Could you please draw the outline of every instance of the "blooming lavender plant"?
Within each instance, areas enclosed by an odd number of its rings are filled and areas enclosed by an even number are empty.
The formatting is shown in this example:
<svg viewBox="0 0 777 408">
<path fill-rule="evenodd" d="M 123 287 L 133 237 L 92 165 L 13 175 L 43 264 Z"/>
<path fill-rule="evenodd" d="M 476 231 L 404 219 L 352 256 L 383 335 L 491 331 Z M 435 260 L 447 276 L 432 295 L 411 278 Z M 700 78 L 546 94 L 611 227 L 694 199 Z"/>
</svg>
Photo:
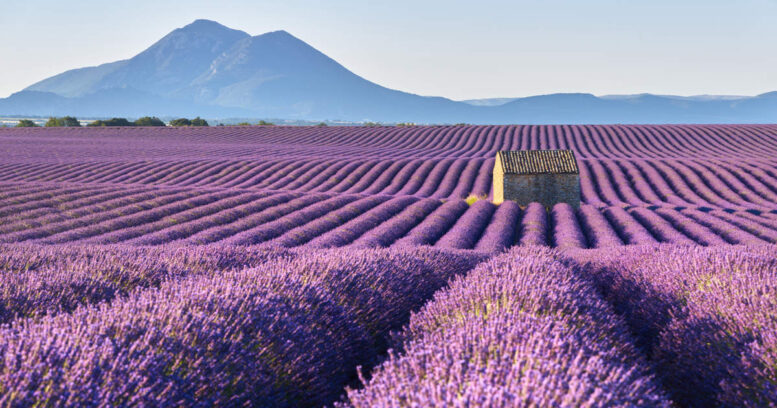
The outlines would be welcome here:
<svg viewBox="0 0 777 408">
<path fill-rule="evenodd" d="M 227 246 L 171 247 L 95 246 L 81 245 L 53 246 L 0 244 L 0 268 L 3 272 L 0 282 L 0 324 L 9 323 L 21 318 L 36 318 L 43 315 L 71 311 L 81 305 L 109 301 L 118 296 L 124 296 L 135 290 L 159 286 L 163 281 L 191 275 L 211 274 L 259 265 L 270 259 L 292 256 L 287 251 L 280 249 L 239 248 Z"/>
<path fill-rule="evenodd" d="M 573 208 L 568 203 L 560 203 L 553 206 L 551 213 L 551 217 L 553 228 L 553 235 L 554 246 L 560 248 L 587 248 L 586 239 L 579 225 Z"/>
<path fill-rule="evenodd" d="M 777 277 L 777 247 L 764 245 L 748 247 L 738 246 L 722 246 L 706 248 L 698 246 L 647 246 L 574 253 L 573 257 L 586 266 L 584 273 L 595 278 L 608 299 L 625 318 L 632 331 L 637 334 L 639 344 L 657 365 L 659 375 L 676 402 L 684 406 L 736 406 L 759 407 L 777 405 L 777 379 L 774 368 L 777 361 L 777 345 L 774 334 L 777 330 L 777 303 L 773 294 Z"/>
<path fill-rule="evenodd" d="M 488 225 L 482 236 L 475 247 L 476 250 L 494 253 L 501 252 L 513 245 L 520 224 L 520 220 L 522 212 L 520 207 L 516 202 L 510 201 L 505 201 L 499 205 L 493 215 L 492 220 Z"/>
<path fill-rule="evenodd" d="M 435 246 L 447 248 L 469 249 L 473 248 L 489 223 L 497 206 L 486 200 L 481 200 L 476 202 L 463 214 L 452 228 L 443 236 L 438 240 Z"/>
<path fill-rule="evenodd" d="M 428 249 L 338 250 L 300 253 L 296 258 L 274 260 L 256 268 L 167 281 L 157 288 L 136 292 L 110 303 L 77 308 L 70 314 L 49 315 L 37 320 L 21 320 L 12 327 L 0 328 L 0 385 L 0 405 L 13 406 L 43 404 L 81 406 L 126 405 L 217 405 L 318 406 L 332 402 L 355 376 L 357 364 L 373 364 L 385 346 L 390 332 L 407 322 L 408 315 L 451 278 L 472 268 L 483 257 Z"/>
<path fill-rule="evenodd" d="M 352 242 L 387 219 L 398 213 L 417 201 L 418 199 L 414 197 L 395 197 L 362 214 L 346 223 L 330 231 L 320 235 L 310 241 L 307 245 L 312 248 L 325 248 L 345 246 Z"/>
<path fill-rule="evenodd" d="M 411 230 L 407 235 L 394 243 L 399 246 L 408 245 L 412 246 L 419 245 L 432 245 L 453 226 L 457 218 L 466 211 L 469 207 L 464 200 L 453 200 L 445 203 L 432 212 L 426 219 Z"/>
<path fill-rule="evenodd" d="M 524 216 L 521 221 L 521 226 L 520 235 L 515 238 L 519 239 L 519 244 L 523 246 L 529 246 L 533 245 L 546 246 L 548 242 L 548 215 L 544 206 L 536 201 L 527 206 Z"/>
<path fill-rule="evenodd" d="M 432 199 L 423 199 L 411 205 L 395 216 L 376 227 L 370 230 L 353 242 L 352 246 L 361 248 L 370 247 L 385 247 L 389 246 L 395 241 L 406 234 L 411 229 L 420 223 L 427 216 L 441 205 L 440 201 Z"/>
<path fill-rule="evenodd" d="M 598 295 L 592 285 L 558 260 L 555 253 L 540 247 L 514 249 L 479 266 L 465 277 L 457 278 L 412 318 L 398 339 L 402 351 L 391 353 L 389 359 L 372 373 L 371 379 L 362 378 L 364 389 L 348 391 L 349 404 L 356 407 L 445 406 L 660 406 L 669 407 L 670 403 L 653 378 L 650 368 L 631 343 L 624 324 Z"/>
</svg>

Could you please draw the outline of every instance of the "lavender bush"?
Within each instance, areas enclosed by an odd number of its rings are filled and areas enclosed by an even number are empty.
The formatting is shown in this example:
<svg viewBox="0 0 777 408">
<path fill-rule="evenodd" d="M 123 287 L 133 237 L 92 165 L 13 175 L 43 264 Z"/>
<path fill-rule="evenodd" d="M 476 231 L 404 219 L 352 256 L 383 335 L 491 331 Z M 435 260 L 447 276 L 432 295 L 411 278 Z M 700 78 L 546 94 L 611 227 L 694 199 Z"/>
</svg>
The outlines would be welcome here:
<svg viewBox="0 0 777 408">
<path fill-rule="evenodd" d="M 159 286 L 163 281 L 191 275 L 208 274 L 260 265 L 269 259 L 292 256 L 282 249 L 241 248 L 226 246 L 170 247 L 89 246 L 85 245 L 54 246 L 0 244 L 0 268 L 2 275 L 0 282 L 0 324 L 12 322 L 21 318 L 36 318 L 42 315 L 72 310 L 81 305 L 108 301 L 138 289 Z"/>
<path fill-rule="evenodd" d="M 521 221 L 521 226 L 520 235 L 516 237 L 519 241 L 518 244 L 525 246 L 537 245 L 545 247 L 548 243 L 548 215 L 546 209 L 542 204 L 534 202 L 529 204 L 525 210 L 525 214 Z"/>
<path fill-rule="evenodd" d="M 632 249 L 614 249 L 573 254 L 574 258 L 585 265 L 584 273 L 595 277 L 606 297 L 625 318 L 645 352 L 656 363 L 661 378 L 676 402 L 684 406 L 736 406 L 761 407 L 777 405 L 777 339 L 774 334 L 777 330 L 777 303 L 772 295 L 777 279 L 777 248 L 773 246 L 724 246 L 709 248 L 694 246 L 645 246 Z"/>
<path fill-rule="evenodd" d="M 522 214 L 520 206 L 516 203 L 511 201 L 505 201 L 498 206 L 494 213 L 492 220 L 488 225 L 482 236 L 475 247 L 476 250 L 494 253 L 501 252 L 513 245 L 520 223 L 520 219 Z"/>
<path fill-rule="evenodd" d="M 349 403 L 355 407 L 446 406 L 671 406 L 654 380 L 649 367 L 631 343 L 624 324 L 597 294 L 593 286 L 556 259 L 556 254 L 546 249 L 531 247 L 514 249 L 480 266 L 465 277 L 458 278 L 415 315 L 399 337 L 402 351 L 391 353 L 389 360 L 375 370 L 362 390 L 348 390 Z"/>
<path fill-rule="evenodd" d="M 357 364 L 373 364 L 386 343 L 390 330 L 402 327 L 411 313 L 451 277 L 465 272 L 481 259 L 476 256 L 428 249 L 406 250 L 378 250 L 337 250 L 305 253 L 291 259 L 281 259 L 253 269 L 198 276 L 163 283 L 159 288 L 137 292 L 108 304 L 78 308 L 71 313 L 20 321 L 12 327 L 0 328 L 0 384 L 0 405 L 16 406 L 42 404 L 78 406 L 127 405 L 244 405 L 252 402 L 270 406 L 319 406 L 333 401 L 354 377 Z"/>
</svg>

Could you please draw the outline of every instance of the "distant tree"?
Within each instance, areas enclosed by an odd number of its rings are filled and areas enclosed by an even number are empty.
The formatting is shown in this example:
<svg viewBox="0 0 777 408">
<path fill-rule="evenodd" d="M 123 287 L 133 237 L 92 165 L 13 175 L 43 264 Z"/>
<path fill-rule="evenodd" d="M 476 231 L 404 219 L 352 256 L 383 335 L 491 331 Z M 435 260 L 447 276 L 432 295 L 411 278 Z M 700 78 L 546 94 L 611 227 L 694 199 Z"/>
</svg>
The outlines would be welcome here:
<svg viewBox="0 0 777 408">
<path fill-rule="evenodd" d="M 467 126 L 470 124 L 464 123 L 456 123 L 455 126 Z"/>
<path fill-rule="evenodd" d="M 165 126 L 165 123 L 157 117 L 152 117 L 146 116 L 138 119 L 133 123 L 137 126 L 156 126 L 161 127 Z"/>
<path fill-rule="evenodd" d="M 81 127 L 80 122 L 74 117 L 68 116 L 63 117 L 59 118 L 54 117 L 50 117 L 44 126 L 47 127 Z"/>
<path fill-rule="evenodd" d="M 191 126 L 201 126 L 205 127 L 209 126 L 208 122 L 206 120 L 202 119 L 199 116 L 194 119 L 191 120 Z"/>
<path fill-rule="evenodd" d="M 247 122 L 239 122 L 241 123 L 237 123 L 236 126 L 251 126 L 251 123 Z"/>
<path fill-rule="evenodd" d="M 321 127 L 326 127 L 328 126 L 325 122 L 321 122 L 314 126 Z"/>
<path fill-rule="evenodd" d="M 185 118 L 178 118 L 180 119 L 175 119 L 169 122 L 170 126 L 192 126 L 192 122 L 189 119 Z"/>
<path fill-rule="evenodd" d="M 115 126 L 120 127 L 135 126 L 135 123 L 129 121 L 125 118 L 112 118 L 105 120 L 97 120 L 93 122 L 88 124 L 87 126 L 92 127 L 96 127 Z"/>
<path fill-rule="evenodd" d="M 69 116 L 64 116 L 63 119 L 65 126 L 70 127 L 81 127 L 81 123 L 80 122 L 77 118 Z"/>
<path fill-rule="evenodd" d="M 369 127 L 373 127 L 380 126 L 382 125 L 379 123 L 373 122 L 369 121 L 371 122 L 366 122 L 362 125 Z"/>
<path fill-rule="evenodd" d="M 274 126 L 274 123 L 263 120 L 261 120 L 256 124 L 259 126 Z"/>
<path fill-rule="evenodd" d="M 19 120 L 19 121 L 15 127 L 40 127 L 34 121 L 26 119 L 21 119 L 23 120 Z"/>
<path fill-rule="evenodd" d="M 414 123 L 409 122 L 405 122 L 403 123 L 397 123 L 396 126 L 399 127 L 407 127 L 416 126 L 416 124 Z"/>
</svg>

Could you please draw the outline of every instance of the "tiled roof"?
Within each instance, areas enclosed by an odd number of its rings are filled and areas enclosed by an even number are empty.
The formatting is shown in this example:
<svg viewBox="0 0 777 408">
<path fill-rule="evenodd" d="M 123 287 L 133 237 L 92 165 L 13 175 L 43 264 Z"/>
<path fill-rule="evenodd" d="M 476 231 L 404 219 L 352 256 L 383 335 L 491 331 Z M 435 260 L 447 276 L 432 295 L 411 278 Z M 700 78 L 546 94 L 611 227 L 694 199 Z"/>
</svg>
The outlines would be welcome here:
<svg viewBox="0 0 777 408">
<path fill-rule="evenodd" d="M 546 174 L 550 173 L 559 174 L 579 174 L 579 171 L 573 150 L 520 150 L 518 151 L 498 151 L 497 154 L 500 160 L 503 172 L 506 174 Z"/>
</svg>

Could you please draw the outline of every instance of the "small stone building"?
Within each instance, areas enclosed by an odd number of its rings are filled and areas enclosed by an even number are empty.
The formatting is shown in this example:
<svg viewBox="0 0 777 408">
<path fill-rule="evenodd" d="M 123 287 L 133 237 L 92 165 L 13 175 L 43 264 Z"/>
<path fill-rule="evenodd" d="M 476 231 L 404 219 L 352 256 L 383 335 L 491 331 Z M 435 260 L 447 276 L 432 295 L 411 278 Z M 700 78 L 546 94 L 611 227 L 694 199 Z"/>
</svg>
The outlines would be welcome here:
<svg viewBox="0 0 777 408">
<path fill-rule="evenodd" d="M 580 207 L 580 194 L 579 171 L 573 150 L 522 150 L 518 151 L 498 151 L 496 155 L 495 164 L 493 172 L 493 198 L 495 203 L 500 203 L 506 200 L 516 201 L 520 206 L 525 206 L 532 202 L 538 202 L 547 207 L 551 207 L 555 204 L 563 202 L 571 205 L 575 208 Z"/>
</svg>

